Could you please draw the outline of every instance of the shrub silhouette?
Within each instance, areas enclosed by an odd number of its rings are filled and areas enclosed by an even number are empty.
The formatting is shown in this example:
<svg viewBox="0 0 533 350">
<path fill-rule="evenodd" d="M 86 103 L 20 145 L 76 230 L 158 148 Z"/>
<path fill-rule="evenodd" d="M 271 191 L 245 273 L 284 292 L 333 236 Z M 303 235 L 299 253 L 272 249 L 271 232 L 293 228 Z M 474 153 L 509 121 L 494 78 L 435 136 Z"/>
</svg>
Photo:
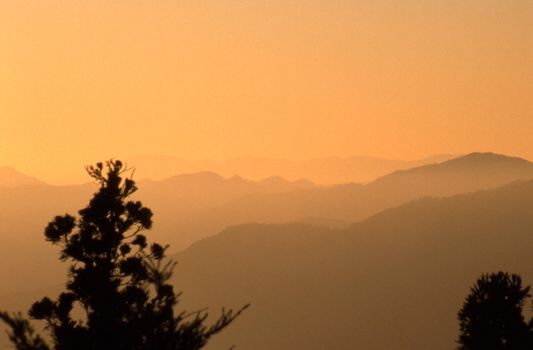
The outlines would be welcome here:
<svg viewBox="0 0 533 350">
<path fill-rule="evenodd" d="M 460 323 L 459 350 L 513 350 L 532 349 L 533 345 L 531 331 L 523 316 L 522 311 L 524 303 L 529 296 L 530 286 L 523 287 L 520 276 L 501 272 L 483 275 L 477 280 L 458 315 Z"/>
<path fill-rule="evenodd" d="M 150 229 L 152 225 L 152 212 L 138 201 L 127 200 L 138 189 L 131 178 L 122 178 L 126 170 L 122 162 L 113 160 L 87 167 L 88 174 L 100 185 L 87 207 L 79 211 L 79 218 L 70 215 L 56 216 L 45 229 L 46 240 L 61 248 L 60 259 L 71 263 L 66 288 L 55 301 L 46 297 L 33 304 L 29 312 L 30 318 L 45 321 L 52 345 L 47 345 L 43 337 L 35 333 L 29 321 L 20 314 L 0 313 L 0 318 L 10 327 L 9 338 L 18 350 L 73 350 L 100 350 L 104 349 L 123 350 L 189 350 L 202 348 L 210 338 L 230 324 L 248 305 L 235 312 L 223 310 L 219 318 L 212 325 L 206 325 L 207 312 L 174 313 L 179 298 L 168 281 L 176 264 L 165 259 L 166 248 L 156 243 L 149 245 L 143 231 Z M 74 306 L 81 309 L 83 315 L 82 319 L 74 319 L 72 315 Z"/>
</svg>

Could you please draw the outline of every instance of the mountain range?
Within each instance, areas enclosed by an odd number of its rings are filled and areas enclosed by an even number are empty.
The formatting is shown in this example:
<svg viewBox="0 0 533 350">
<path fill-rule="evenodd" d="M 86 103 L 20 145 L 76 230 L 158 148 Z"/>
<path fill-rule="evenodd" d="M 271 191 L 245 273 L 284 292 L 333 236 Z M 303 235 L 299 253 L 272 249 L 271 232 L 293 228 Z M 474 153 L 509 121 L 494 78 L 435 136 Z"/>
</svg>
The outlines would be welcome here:
<svg viewBox="0 0 533 350">
<path fill-rule="evenodd" d="M 164 232 L 170 232 L 171 228 L 178 229 L 180 240 L 175 237 L 163 237 L 172 244 L 183 247 L 203 236 L 211 235 L 231 225 L 253 222 L 267 223 L 300 222 L 321 222 L 348 223 L 362 220 L 383 210 L 421 197 L 449 196 L 460 193 L 499 187 L 513 181 L 533 179 L 533 164 L 525 160 L 488 153 L 474 153 L 441 163 L 413 168 L 408 170 L 395 172 L 380 178 L 366 185 L 356 184 L 345 184 L 330 186 L 321 186 L 281 193 L 254 193 L 231 200 L 224 204 L 194 212 L 187 212 L 185 218 L 175 212 L 172 216 L 167 214 L 164 207 L 159 207 L 157 202 L 153 201 L 154 209 L 163 215 L 161 224 Z"/>
<path fill-rule="evenodd" d="M 290 181 L 276 176 L 260 181 L 250 181 L 238 176 L 224 177 L 208 171 L 173 176 L 162 180 L 141 180 L 135 197 L 154 211 L 154 228 L 149 234 L 150 240 L 170 245 L 179 263 L 174 279 L 177 289 L 184 292 L 181 307 L 194 310 L 210 306 L 213 313 L 221 306 L 237 307 L 251 301 L 252 306 L 237 322 L 215 339 L 209 348 L 229 348 L 233 343 L 244 349 L 400 349 L 449 349 L 453 346 L 457 329 L 456 314 L 470 286 L 481 273 L 502 270 L 520 273 L 526 282 L 533 282 L 533 257 L 528 250 L 532 242 L 533 213 L 530 204 L 533 199 L 533 164 L 525 160 L 491 153 L 473 153 L 439 163 L 395 171 L 367 184 L 316 185 L 306 180 Z M 96 188 L 94 184 L 75 186 L 55 186 L 40 183 L 32 185 L 0 186 L 0 220 L 3 224 L 0 272 L 4 282 L 0 287 L 0 303 L 11 309 L 27 308 L 29 302 L 43 295 L 56 295 L 67 272 L 57 259 L 58 250 L 44 240 L 43 229 L 55 214 L 72 213 L 85 206 Z"/>
<path fill-rule="evenodd" d="M 533 179 L 533 164 L 525 160 L 491 153 L 474 153 L 440 163 L 394 172 L 365 185 L 351 183 L 328 186 L 318 186 L 306 180 L 290 181 L 277 176 L 258 181 L 246 180 L 238 176 L 226 178 L 211 172 L 177 175 L 160 181 L 148 180 L 138 181 L 139 190 L 135 196 L 154 211 L 154 234 L 158 240 L 169 243 L 175 251 L 181 250 L 199 239 L 215 234 L 228 226 L 252 222 L 270 223 L 305 222 L 328 224 L 337 227 L 362 220 L 383 210 L 421 197 L 449 196 L 460 193 L 476 191 L 501 186 L 513 181 Z M 93 184 L 77 186 L 51 186 L 44 184 L 30 187 L 0 188 L 0 216 L 14 232 L 41 232 L 46 223 L 55 215 L 66 212 L 74 212 L 83 206 L 96 188 Z"/>
<path fill-rule="evenodd" d="M 530 248 L 533 244 L 533 181 L 511 184 L 497 189 L 458 195 L 448 198 L 426 198 L 390 209 L 345 229 L 337 230 L 306 224 L 251 224 L 228 228 L 218 235 L 200 241 L 174 257 L 179 263 L 175 276 L 175 284 L 183 293 L 183 308 L 200 309 L 209 306 L 212 313 L 224 305 L 234 307 L 250 302 L 252 306 L 240 320 L 211 344 L 208 349 L 224 348 L 236 343 L 241 349 L 292 349 L 441 350 L 453 348 L 458 332 L 457 314 L 471 286 L 481 274 L 502 270 L 521 274 L 526 283 L 533 283 L 533 255 Z"/>
<path fill-rule="evenodd" d="M 410 161 L 385 159 L 376 157 L 355 156 L 351 157 L 334 157 L 297 161 L 291 160 L 250 157 L 245 157 L 221 161 L 187 161 L 168 156 L 140 156 L 128 158 L 128 163 L 136 168 L 141 178 L 163 179 L 181 173 L 194 173 L 202 171 L 211 171 L 226 177 L 231 177 L 237 174 L 242 177 L 256 181 L 275 175 L 291 180 L 296 180 L 304 178 L 321 185 L 327 185 L 352 182 L 365 183 L 387 174 L 393 171 L 442 162 L 457 157 L 449 154 L 440 154 L 418 160 Z"/>
</svg>

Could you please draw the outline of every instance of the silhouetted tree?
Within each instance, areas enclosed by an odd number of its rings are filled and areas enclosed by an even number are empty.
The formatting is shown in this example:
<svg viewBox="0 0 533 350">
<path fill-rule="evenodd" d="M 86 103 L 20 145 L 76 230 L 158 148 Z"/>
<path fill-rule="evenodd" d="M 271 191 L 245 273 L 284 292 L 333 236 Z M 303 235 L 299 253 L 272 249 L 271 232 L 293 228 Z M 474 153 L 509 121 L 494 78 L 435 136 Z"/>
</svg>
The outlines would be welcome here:
<svg viewBox="0 0 533 350">
<path fill-rule="evenodd" d="M 513 350 L 532 349 L 533 342 L 530 328 L 523 318 L 522 309 L 525 301 L 529 296 L 530 286 L 523 287 L 520 276 L 501 272 L 482 275 L 473 287 L 458 315 L 460 323 L 459 350 Z"/>
<path fill-rule="evenodd" d="M 120 161 L 111 160 L 105 164 L 100 163 L 87 168 L 88 174 L 99 183 L 100 187 L 86 208 L 79 211 L 79 217 L 68 215 L 54 217 L 45 230 L 46 240 L 61 247 L 60 260 L 71 262 L 66 289 L 55 301 L 47 298 L 33 304 L 29 312 L 31 318 L 45 321 L 53 345 L 47 345 L 43 339 L 34 332 L 29 322 L 19 314 L 0 313 L 0 318 L 10 327 L 9 338 L 18 350 L 105 350 L 189 350 L 202 348 L 211 337 L 229 325 L 247 306 L 235 312 L 223 310 L 221 316 L 211 325 L 205 325 L 207 313 L 202 312 L 174 314 L 178 298 L 168 281 L 176 264 L 165 259 L 166 248 L 156 243 L 149 245 L 143 232 L 152 227 L 152 212 L 138 201 L 127 200 L 137 189 L 133 179 L 121 177 L 126 169 Z M 81 310 L 83 316 L 79 319 L 72 318 L 72 312 L 75 307 Z"/>
</svg>

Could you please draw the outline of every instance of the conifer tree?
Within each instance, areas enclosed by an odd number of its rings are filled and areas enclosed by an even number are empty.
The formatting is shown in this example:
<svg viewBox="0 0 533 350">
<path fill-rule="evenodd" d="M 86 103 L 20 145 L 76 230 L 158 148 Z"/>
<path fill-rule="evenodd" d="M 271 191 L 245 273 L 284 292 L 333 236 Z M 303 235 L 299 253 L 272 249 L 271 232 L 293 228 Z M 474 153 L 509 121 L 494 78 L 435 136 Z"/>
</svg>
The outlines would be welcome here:
<svg viewBox="0 0 533 350">
<path fill-rule="evenodd" d="M 100 185 L 87 207 L 79 211 L 79 216 L 64 215 L 55 217 L 45 229 L 46 240 L 60 247 L 60 260 L 70 263 L 66 289 L 55 301 L 47 297 L 33 304 L 29 312 L 30 318 L 44 321 L 50 337 L 43 337 L 35 333 L 29 321 L 20 314 L 0 313 L 0 318 L 10 327 L 9 338 L 17 350 L 188 350 L 201 349 L 209 339 L 230 324 L 247 306 L 235 312 L 223 310 L 219 318 L 212 325 L 206 325 L 207 312 L 175 312 L 179 297 L 169 282 L 175 263 L 165 258 L 167 247 L 155 243 L 149 244 L 144 233 L 152 227 L 152 212 L 138 201 L 128 199 L 137 189 L 134 181 L 122 175 L 127 170 L 121 161 L 113 160 L 87 167 L 88 174 Z M 82 311 L 82 316 L 77 318 L 73 314 L 74 307 Z"/>
<path fill-rule="evenodd" d="M 533 348 L 531 329 L 524 319 L 522 311 L 526 299 L 530 297 L 530 286 L 523 287 L 520 276 L 501 272 L 483 275 L 477 280 L 458 315 L 460 323 L 459 350 L 529 350 Z"/>
</svg>

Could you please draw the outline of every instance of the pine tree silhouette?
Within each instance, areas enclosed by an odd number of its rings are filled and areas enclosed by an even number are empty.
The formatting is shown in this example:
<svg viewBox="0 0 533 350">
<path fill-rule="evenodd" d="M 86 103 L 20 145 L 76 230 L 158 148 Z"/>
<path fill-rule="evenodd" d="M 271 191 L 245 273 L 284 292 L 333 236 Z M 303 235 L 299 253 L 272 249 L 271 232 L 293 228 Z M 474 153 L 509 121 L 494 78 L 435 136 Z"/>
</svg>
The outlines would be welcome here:
<svg viewBox="0 0 533 350">
<path fill-rule="evenodd" d="M 525 321 L 522 312 L 523 304 L 529 296 L 530 286 L 522 287 L 521 276 L 500 272 L 482 275 L 473 287 L 458 315 L 460 323 L 459 350 L 524 350 L 533 348 L 531 329 Z"/>
<path fill-rule="evenodd" d="M 39 335 L 35 333 L 29 321 L 20 314 L 0 313 L 0 318 L 10 327 L 9 338 L 18 350 L 106 350 L 190 350 L 202 348 L 210 338 L 230 324 L 248 305 L 235 312 L 223 310 L 219 318 L 212 325 L 206 325 L 207 312 L 175 313 L 178 297 L 169 282 L 175 263 L 165 258 L 166 248 L 156 243 L 149 245 L 144 232 L 152 227 L 152 212 L 138 201 L 127 200 L 138 189 L 131 178 L 123 178 L 123 173 L 127 170 L 121 161 L 113 160 L 87 167 L 88 174 L 100 185 L 87 207 L 79 211 L 79 217 L 68 215 L 56 216 L 45 229 L 46 240 L 61 248 L 60 259 L 70 264 L 66 289 L 55 301 L 46 297 L 33 304 L 29 312 L 31 319 L 44 320 L 50 335 L 50 345 Z M 73 307 L 80 307 L 84 316 L 80 319 L 73 319 Z"/>
</svg>

